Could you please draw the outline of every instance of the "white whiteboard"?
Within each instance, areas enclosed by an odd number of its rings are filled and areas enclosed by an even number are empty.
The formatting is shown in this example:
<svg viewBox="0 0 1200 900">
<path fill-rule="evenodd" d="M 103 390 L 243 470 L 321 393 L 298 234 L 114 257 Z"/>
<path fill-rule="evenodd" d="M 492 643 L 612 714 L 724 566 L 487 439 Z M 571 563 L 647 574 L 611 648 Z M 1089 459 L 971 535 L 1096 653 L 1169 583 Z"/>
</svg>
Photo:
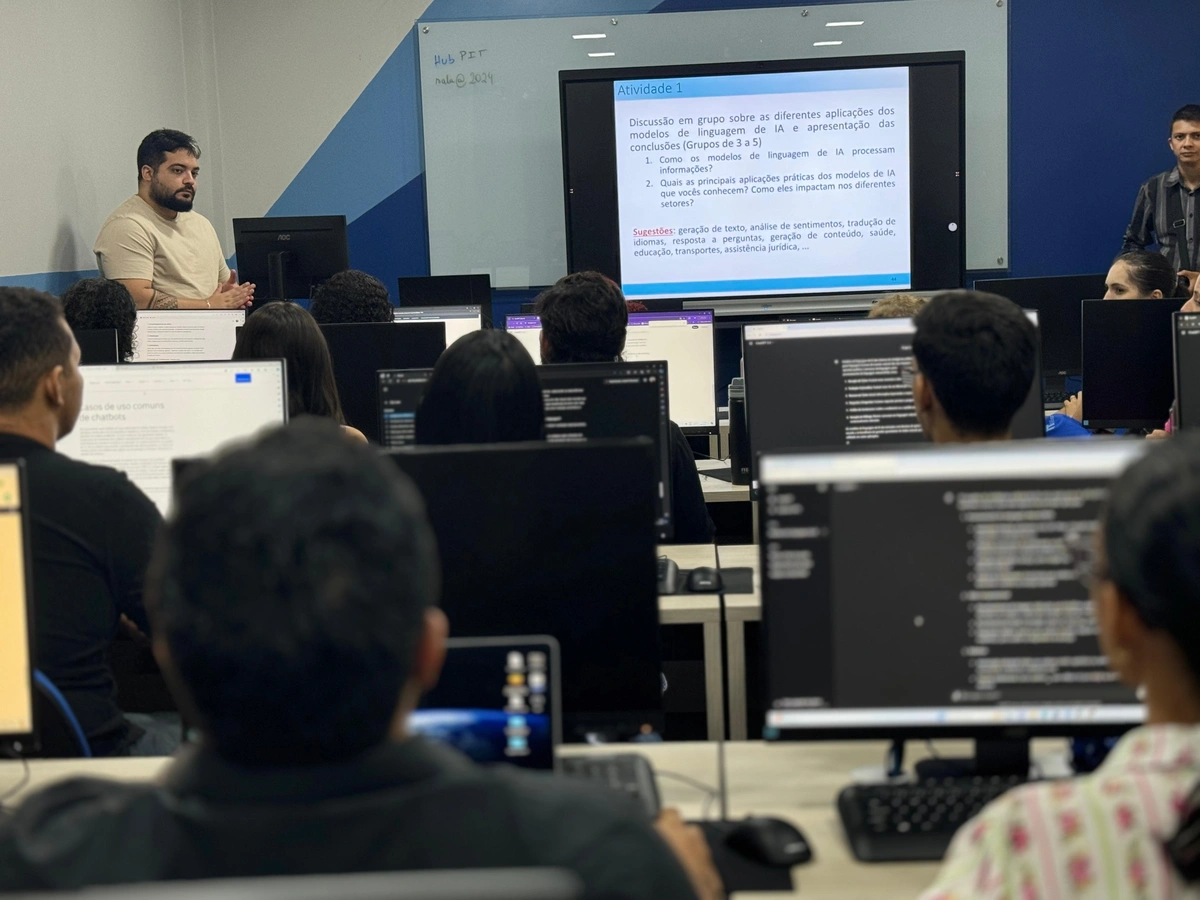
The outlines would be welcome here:
<svg viewBox="0 0 1200 900">
<path fill-rule="evenodd" d="M 566 259 L 558 77 L 559 70 L 741 61 L 964 51 L 966 56 L 966 268 L 972 269 L 1008 268 L 1008 3 L 995 0 L 911 0 L 860 4 L 618 16 L 418 23 L 418 33 L 431 274 L 489 273 L 497 288 L 550 284 L 566 273 Z M 862 20 L 861 26 L 828 27 L 826 23 Z M 603 39 L 574 39 L 577 34 L 604 34 Z M 841 45 L 814 47 L 814 42 L 836 41 Z M 588 53 L 614 53 L 606 57 L 590 57 Z"/>
</svg>

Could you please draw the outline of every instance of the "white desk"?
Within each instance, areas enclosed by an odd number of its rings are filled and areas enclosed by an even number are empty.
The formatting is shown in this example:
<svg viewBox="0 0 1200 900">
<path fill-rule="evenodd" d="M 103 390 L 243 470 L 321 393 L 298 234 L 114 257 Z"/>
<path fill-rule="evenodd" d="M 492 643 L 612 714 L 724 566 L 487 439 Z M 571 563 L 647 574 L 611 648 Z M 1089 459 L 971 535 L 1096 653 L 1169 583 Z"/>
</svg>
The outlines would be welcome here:
<svg viewBox="0 0 1200 900">
<path fill-rule="evenodd" d="M 700 480 L 705 500 L 709 503 L 730 502 L 750 502 L 750 493 L 748 485 L 734 485 L 729 482 L 703 475 L 706 469 L 715 469 L 728 468 L 729 464 L 727 460 L 720 460 L 708 459 L 695 461 L 700 475 Z"/>
<path fill-rule="evenodd" d="M 887 744 L 880 742 L 822 744 L 737 742 L 727 746 L 727 770 L 731 818 L 753 813 L 777 816 L 793 822 L 805 832 L 814 849 L 814 861 L 793 871 L 798 896 L 836 900 L 870 900 L 874 898 L 913 898 L 933 880 L 939 866 L 933 863 L 883 864 L 864 865 L 854 861 L 846 844 L 834 804 L 838 791 L 849 783 L 852 768 L 882 763 Z M 563 752 L 569 754 L 634 750 L 647 756 L 660 774 L 659 787 L 665 806 L 677 807 L 688 818 L 698 818 L 703 805 L 703 793 L 664 774 L 677 773 L 714 787 L 718 784 L 714 744 L 700 742 L 595 748 L 568 746 Z M 63 777 L 86 775 L 132 780 L 155 779 L 168 761 L 163 759 L 31 761 L 31 783 L 12 800 Z M 0 761 L 0 794 L 21 779 L 21 763 Z M 967 752 L 964 742 L 939 742 L 938 749 L 944 756 Z M 909 743 L 909 754 L 915 759 L 928 755 L 922 743 Z M 743 900 L 766 900 L 792 894 L 742 894 Z M 710 816 L 717 816 L 715 801 L 710 807 Z"/>
<path fill-rule="evenodd" d="M 722 659 L 719 597 L 714 594 L 683 594 L 659 596 L 660 623 L 665 625 L 698 624 L 702 626 L 703 634 L 707 733 L 710 740 L 715 740 L 725 732 L 724 701 L 725 679 Z M 715 566 L 714 549 L 710 544 L 694 545 L 666 545 L 659 547 L 658 553 L 675 561 L 682 571 L 704 566 Z"/>
</svg>

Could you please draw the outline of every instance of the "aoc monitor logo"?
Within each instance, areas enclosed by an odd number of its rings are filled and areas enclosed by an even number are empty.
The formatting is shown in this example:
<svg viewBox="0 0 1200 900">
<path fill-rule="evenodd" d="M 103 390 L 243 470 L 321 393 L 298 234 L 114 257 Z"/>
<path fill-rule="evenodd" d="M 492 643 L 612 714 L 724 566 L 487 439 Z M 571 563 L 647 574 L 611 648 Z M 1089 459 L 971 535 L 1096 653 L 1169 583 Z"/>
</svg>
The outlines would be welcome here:
<svg viewBox="0 0 1200 900">
<path fill-rule="evenodd" d="M 282 233 L 277 236 L 277 241 L 290 241 L 293 235 L 286 233 Z"/>
</svg>

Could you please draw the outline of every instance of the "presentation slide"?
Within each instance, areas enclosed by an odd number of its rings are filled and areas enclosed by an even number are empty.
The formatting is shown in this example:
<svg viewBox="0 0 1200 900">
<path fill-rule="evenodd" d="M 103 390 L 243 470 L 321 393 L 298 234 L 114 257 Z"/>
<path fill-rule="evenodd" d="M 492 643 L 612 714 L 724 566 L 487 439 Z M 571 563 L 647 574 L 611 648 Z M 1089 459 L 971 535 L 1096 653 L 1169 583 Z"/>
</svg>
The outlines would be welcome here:
<svg viewBox="0 0 1200 900">
<path fill-rule="evenodd" d="M 829 71 L 745 74 L 613 82 L 622 288 L 629 297 L 716 297 L 911 289 L 909 74 L 907 66 Z"/>
<path fill-rule="evenodd" d="M 124 472 L 166 515 L 171 502 L 171 460 L 207 456 L 223 446 L 286 420 L 286 396 L 282 363 L 272 360 L 228 362 L 90 366 L 85 375 L 83 406 L 75 429 L 57 443 L 58 452 L 90 463 L 109 466 Z"/>
</svg>

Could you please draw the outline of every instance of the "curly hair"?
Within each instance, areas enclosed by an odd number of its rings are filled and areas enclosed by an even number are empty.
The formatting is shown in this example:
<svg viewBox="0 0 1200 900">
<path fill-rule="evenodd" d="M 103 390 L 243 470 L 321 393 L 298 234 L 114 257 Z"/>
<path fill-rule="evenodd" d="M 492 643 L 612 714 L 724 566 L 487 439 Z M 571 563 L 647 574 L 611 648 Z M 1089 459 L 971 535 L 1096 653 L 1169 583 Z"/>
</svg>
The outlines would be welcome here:
<svg viewBox="0 0 1200 900">
<path fill-rule="evenodd" d="M 545 344 L 542 362 L 549 363 L 613 361 L 621 355 L 625 345 L 629 311 L 622 290 L 610 279 L 599 272 L 585 271 L 565 276 L 541 294 L 535 302 L 535 311 L 540 317 Z"/>
<path fill-rule="evenodd" d="M 314 289 L 310 311 L 317 324 L 344 324 L 386 322 L 393 322 L 394 308 L 387 289 L 382 282 L 365 272 L 349 269 L 338 273 Z"/>
<path fill-rule="evenodd" d="M 116 329 L 119 355 L 121 361 L 129 361 L 134 351 L 134 334 L 137 318 L 136 306 L 128 290 L 122 283 L 99 277 L 80 280 L 74 283 L 61 296 L 64 317 L 73 331 L 100 329 Z"/>
</svg>

